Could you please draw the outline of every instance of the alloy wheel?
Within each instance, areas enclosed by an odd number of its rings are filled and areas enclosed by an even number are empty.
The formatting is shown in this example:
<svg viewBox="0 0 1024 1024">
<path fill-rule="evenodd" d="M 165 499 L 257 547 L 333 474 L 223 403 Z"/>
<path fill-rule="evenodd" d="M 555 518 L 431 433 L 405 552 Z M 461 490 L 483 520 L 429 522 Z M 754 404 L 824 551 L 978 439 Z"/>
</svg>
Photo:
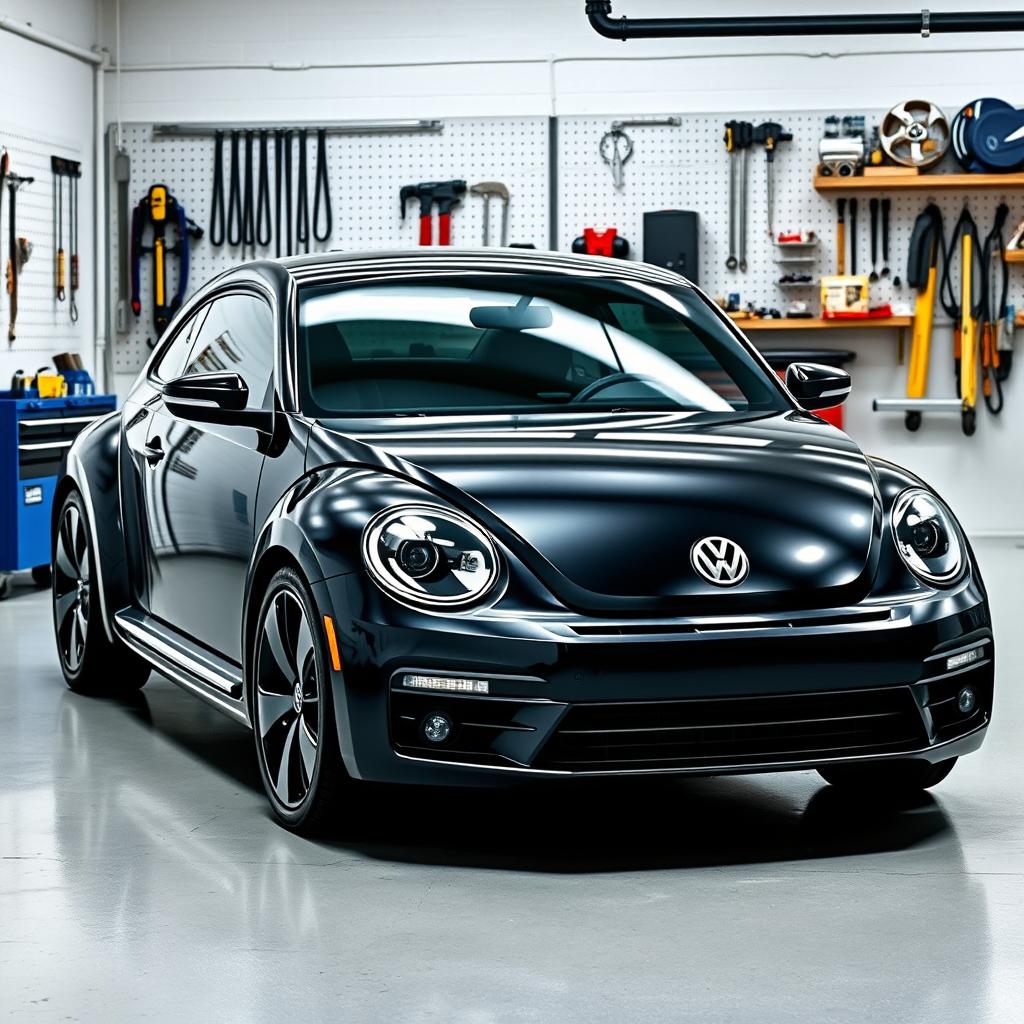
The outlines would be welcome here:
<svg viewBox="0 0 1024 1024">
<path fill-rule="evenodd" d="M 320 737 L 321 713 L 319 673 L 311 628 L 302 604 L 292 590 L 283 588 L 276 592 L 266 606 L 259 636 L 256 670 L 256 720 L 267 776 L 278 800 L 288 808 L 296 808 L 308 794 L 314 774 Z"/>
<path fill-rule="evenodd" d="M 56 542 L 53 579 L 53 597 L 60 655 L 68 671 L 73 674 L 78 672 L 84 657 L 90 607 L 90 560 L 88 540 L 82 515 L 74 504 L 68 504 L 61 519 Z"/>
</svg>

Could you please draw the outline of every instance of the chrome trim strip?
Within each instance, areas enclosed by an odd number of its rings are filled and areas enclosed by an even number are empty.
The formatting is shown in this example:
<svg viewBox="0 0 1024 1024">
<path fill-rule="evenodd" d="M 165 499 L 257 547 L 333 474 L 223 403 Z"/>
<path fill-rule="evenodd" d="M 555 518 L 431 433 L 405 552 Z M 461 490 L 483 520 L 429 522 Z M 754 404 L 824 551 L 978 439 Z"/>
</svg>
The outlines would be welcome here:
<svg viewBox="0 0 1024 1024">
<path fill-rule="evenodd" d="M 176 645 L 160 635 L 145 623 L 134 618 L 131 613 L 119 612 L 115 615 L 115 622 L 122 633 L 127 632 L 142 644 L 173 664 L 183 663 L 188 671 L 205 683 L 230 696 L 234 689 L 241 688 L 242 679 L 240 674 L 234 677 L 226 677 L 211 664 L 204 662 L 184 648 Z"/>
<path fill-rule="evenodd" d="M 544 777 L 594 777 L 617 776 L 740 774 L 812 769 L 820 765 L 910 759 L 959 744 L 986 730 L 988 726 L 986 722 L 969 732 L 943 743 L 912 750 L 881 754 L 826 758 L 798 761 L 710 765 L 697 767 L 586 771 L 569 771 L 511 766 L 490 765 L 471 762 L 445 761 L 408 755 L 391 750 L 398 759 L 436 766 L 506 772 Z"/>
<path fill-rule="evenodd" d="M 49 442 L 22 443 L 18 444 L 18 450 L 42 450 L 56 448 L 70 448 L 74 442 L 74 439 Z"/>
<path fill-rule="evenodd" d="M 940 681 L 960 675 L 983 667 L 992 664 L 992 659 L 986 658 L 981 660 L 973 662 L 968 665 L 939 675 L 922 677 L 915 685 L 922 685 Z"/>
<path fill-rule="evenodd" d="M 945 652 L 931 655 L 923 659 L 925 663 L 932 661 L 948 658 L 967 651 L 992 643 L 992 638 L 984 638 L 962 647 L 953 648 Z"/>
<path fill-rule="evenodd" d="M 56 418 L 28 418 L 19 420 L 19 426 L 28 427 L 50 426 L 79 423 L 89 423 L 96 419 L 103 417 L 107 413 L 100 413 L 93 416 L 64 417 Z"/>
</svg>

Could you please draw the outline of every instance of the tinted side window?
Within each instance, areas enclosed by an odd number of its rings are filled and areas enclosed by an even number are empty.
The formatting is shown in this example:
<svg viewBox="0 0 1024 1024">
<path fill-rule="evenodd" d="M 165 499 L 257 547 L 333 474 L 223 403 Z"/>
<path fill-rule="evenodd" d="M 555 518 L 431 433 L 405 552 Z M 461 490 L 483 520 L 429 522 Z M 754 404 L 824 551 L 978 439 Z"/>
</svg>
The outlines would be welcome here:
<svg viewBox="0 0 1024 1024">
<path fill-rule="evenodd" d="M 182 375 L 189 360 L 194 338 L 206 315 L 208 307 L 203 307 L 183 324 L 154 366 L 152 374 L 162 381 L 170 381 Z"/>
<path fill-rule="evenodd" d="M 215 299 L 210 305 L 208 315 L 198 331 L 183 375 L 221 372 L 238 372 L 249 387 L 249 408 L 265 408 L 269 403 L 272 386 L 274 351 L 273 317 L 269 305 L 259 297 L 243 294 L 234 294 Z"/>
</svg>

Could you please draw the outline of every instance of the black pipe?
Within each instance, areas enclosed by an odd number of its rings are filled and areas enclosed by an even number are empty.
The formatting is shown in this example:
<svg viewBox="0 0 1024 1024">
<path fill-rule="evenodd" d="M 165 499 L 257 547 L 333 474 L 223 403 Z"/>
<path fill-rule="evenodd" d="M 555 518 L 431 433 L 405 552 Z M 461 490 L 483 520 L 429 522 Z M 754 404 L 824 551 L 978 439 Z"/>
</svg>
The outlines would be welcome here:
<svg viewBox="0 0 1024 1024">
<path fill-rule="evenodd" d="M 612 0 L 586 0 L 586 13 L 593 28 L 607 38 L 623 40 L 631 39 L 677 37 L 864 35 L 909 33 L 915 34 L 1024 31 L 1024 11 L 954 12 L 923 11 L 898 14 L 804 15 L 741 17 L 727 18 L 611 18 Z"/>
</svg>

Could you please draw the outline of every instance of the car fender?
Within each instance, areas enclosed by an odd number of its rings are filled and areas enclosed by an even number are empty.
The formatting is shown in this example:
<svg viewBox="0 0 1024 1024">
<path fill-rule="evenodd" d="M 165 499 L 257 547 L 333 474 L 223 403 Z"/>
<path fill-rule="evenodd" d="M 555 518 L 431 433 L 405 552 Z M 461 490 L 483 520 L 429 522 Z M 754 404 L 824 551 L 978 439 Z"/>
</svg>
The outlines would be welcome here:
<svg viewBox="0 0 1024 1024">
<path fill-rule="evenodd" d="M 99 595 L 102 622 L 108 638 L 113 639 L 113 611 L 130 603 L 129 573 L 123 530 L 119 484 L 120 436 L 120 412 L 114 411 L 96 420 L 79 433 L 68 452 L 66 470 L 56 489 L 51 517 L 51 543 L 55 538 L 61 506 L 69 492 L 76 488 L 81 495 L 87 511 L 87 522 L 95 563 L 92 569 L 93 592 Z"/>
</svg>

